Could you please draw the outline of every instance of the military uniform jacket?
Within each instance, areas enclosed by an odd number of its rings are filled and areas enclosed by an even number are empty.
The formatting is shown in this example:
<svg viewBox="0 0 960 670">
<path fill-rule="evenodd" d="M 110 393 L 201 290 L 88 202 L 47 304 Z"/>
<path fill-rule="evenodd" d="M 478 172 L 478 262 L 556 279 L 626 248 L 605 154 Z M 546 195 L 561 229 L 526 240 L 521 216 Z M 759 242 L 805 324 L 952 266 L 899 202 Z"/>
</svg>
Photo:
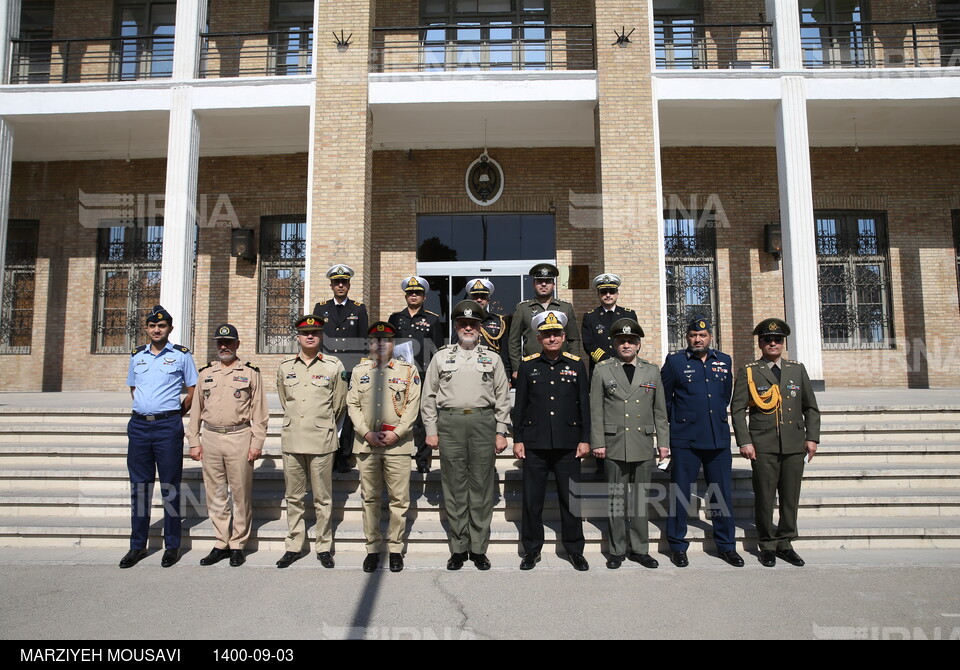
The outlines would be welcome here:
<svg viewBox="0 0 960 670">
<path fill-rule="evenodd" d="M 737 446 L 753 444 L 757 452 L 786 454 L 804 452 L 804 441 L 820 442 L 820 411 L 807 373 L 802 363 L 780 359 L 781 379 L 779 384 L 782 401 L 782 414 L 779 425 L 776 412 L 765 414 L 751 404 L 746 371 L 748 367 L 753 369 L 753 378 L 759 393 L 763 393 L 778 383 L 774 374 L 765 360 L 761 359 L 741 367 L 738 371 L 731 403 L 731 413 Z"/>
<path fill-rule="evenodd" d="M 377 367 L 372 359 L 363 358 L 354 369 L 347 394 L 347 407 L 354 429 L 354 453 L 379 453 L 413 455 L 416 450 L 411 429 L 419 413 L 421 390 L 421 379 L 415 366 L 392 358 L 384 368 Z M 369 432 L 378 432 L 382 430 L 393 430 L 400 440 L 392 447 L 373 447 L 363 437 Z M 384 428 L 385 424 L 394 428 Z"/>
<path fill-rule="evenodd" d="M 705 449 L 730 449 L 731 434 L 727 411 L 733 388 L 732 360 L 727 354 L 709 349 L 705 362 L 688 350 L 682 350 L 668 356 L 661 371 L 661 375 L 668 417 L 670 422 L 670 448 Z"/>
<path fill-rule="evenodd" d="M 481 344 L 498 353 L 503 363 L 506 375 L 509 381 L 512 369 L 510 362 L 508 347 L 510 315 L 506 317 L 491 312 L 486 319 L 480 323 L 481 337 Z M 457 343 L 456 332 L 450 344 Z"/>
<path fill-rule="evenodd" d="M 444 341 L 444 334 L 441 327 L 441 318 L 435 313 L 422 307 L 411 317 L 407 308 L 394 313 L 389 317 L 388 321 L 396 330 L 396 341 L 398 345 L 405 339 L 413 339 L 420 343 L 420 349 L 416 356 L 416 361 L 422 370 L 424 365 L 425 341 L 430 340 L 437 349 L 442 348 Z"/>
<path fill-rule="evenodd" d="M 277 374 L 277 390 L 284 412 L 281 442 L 283 452 L 321 455 L 335 451 L 338 447 L 337 422 L 345 407 L 347 384 L 343 365 L 336 357 L 320 354 L 313 360 L 305 361 L 299 354 L 281 362 Z"/>
<path fill-rule="evenodd" d="M 590 357 L 593 366 L 601 361 L 615 356 L 613 342 L 609 335 L 610 329 L 613 323 L 622 318 L 637 320 L 637 314 L 632 310 L 623 308 L 618 305 L 613 310 L 608 311 L 601 305 L 595 309 L 585 314 L 583 318 L 582 329 L 582 344 L 584 353 Z"/>
<path fill-rule="evenodd" d="M 348 299 L 342 308 L 338 308 L 334 300 L 331 299 L 324 303 L 316 303 L 312 313 L 324 318 L 322 351 L 342 358 L 344 354 L 354 354 L 346 358 L 353 358 L 354 363 L 360 358 L 359 354 L 366 350 L 366 341 L 369 324 L 369 320 L 366 307 L 361 301 L 353 301 Z M 353 365 L 348 365 L 351 370 Z"/>
<path fill-rule="evenodd" d="M 509 340 L 509 354 L 512 370 L 518 370 L 523 357 L 541 352 L 541 347 L 537 339 L 537 334 L 532 327 L 532 317 L 544 311 L 559 311 L 565 314 L 568 320 L 565 329 L 567 338 L 563 350 L 578 355 L 580 354 L 580 331 L 573 310 L 573 306 L 568 302 L 553 298 L 545 308 L 538 300 L 534 299 L 523 301 L 518 304 L 510 323 Z"/>
<path fill-rule="evenodd" d="M 501 359 L 494 351 L 482 345 L 477 345 L 473 350 L 465 350 L 455 343 L 441 348 L 430 362 L 425 375 L 421 401 L 421 415 L 427 436 L 437 435 L 438 408 L 473 409 L 494 408 L 498 432 L 507 432 L 510 419 L 510 401 L 509 386 Z"/>
<path fill-rule="evenodd" d="M 527 449 L 576 449 L 579 443 L 589 443 L 591 422 L 588 373 L 583 360 L 577 356 L 564 351 L 554 362 L 541 353 L 525 357 L 519 367 L 515 386 L 516 394 L 513 413 L 514 443 L 521 442 Z"/>
<path fill-rule="evenodd" d="M 657 455 L 656 446 L 665 447 L 669 444 L 670 431 L 665 402 L 665 395 L 657 366 L 639 358 L 634 361 L 635 369 L 632 383 L 628 381 L 622 362 L 619 358 L 611 358 L 597 364 L 593 371 L 590 394 L 592 431 L 591 436 L 591 449 L 606 448 L 606 458 L 624 462 L 638 462 L 652 459 Z M 653 444 L 655 435 L 658 445 Z"/>
<path fill-rule="evenodd" d="M 203 423 L 220 428 L 249 424 L 251 430 L 250 449 L 262 449 L 265 440 L 269 416 L 266 394 L 259 369 L 248 363 L 235 362 L 232 366 L 226 367 L 218 360 L 200 369 L 197 387 L 191 410 L 191 416 L 186 431 L 188 442 L 191 447 L 201 446 L 200 435 Z"/>
</svg>

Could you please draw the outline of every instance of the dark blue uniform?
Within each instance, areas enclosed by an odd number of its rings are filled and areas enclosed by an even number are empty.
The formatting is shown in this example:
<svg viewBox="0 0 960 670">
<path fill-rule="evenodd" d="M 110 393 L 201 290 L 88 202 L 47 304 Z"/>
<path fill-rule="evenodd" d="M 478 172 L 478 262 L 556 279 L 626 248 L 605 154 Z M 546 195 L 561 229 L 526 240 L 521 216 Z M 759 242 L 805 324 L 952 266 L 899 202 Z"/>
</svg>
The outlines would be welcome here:
<svg viewBox="0 0 960 670">
<path fill-rule="evenodd" d="M 635 311 L 618 306 L 608 311 L 601 305 L 584 315 L 582 325 L 582 346 L 584 354 L 591 358 L 591 371 L 598 362 L 615 356 L 612 339 L 608 336 L 613 323 L 623 318 L 628 318 L 638 321 Z"/>
<path fill-rule="evenodd" d="M 671 474 L 674 490 L 673 509 L 667 524 L 667 534 L 671 551 L 687 551 L 687 511 L 691 490 L 696 484 L 701 463 L 708 486 L 707 507 L 713 518 L 714 539 L 719 552 L 733 551 L 735 547 L 735 528 L 732 505 L 731 478 L 732 463 L 730 426 L 727 411 L 733 388 L 732 360 L 727 354 L 710 349 L 704 362 L 687 349 L 668 355 L 661 373 L 670 427 L 670 443 L 672 459 Z"/>
</svg>

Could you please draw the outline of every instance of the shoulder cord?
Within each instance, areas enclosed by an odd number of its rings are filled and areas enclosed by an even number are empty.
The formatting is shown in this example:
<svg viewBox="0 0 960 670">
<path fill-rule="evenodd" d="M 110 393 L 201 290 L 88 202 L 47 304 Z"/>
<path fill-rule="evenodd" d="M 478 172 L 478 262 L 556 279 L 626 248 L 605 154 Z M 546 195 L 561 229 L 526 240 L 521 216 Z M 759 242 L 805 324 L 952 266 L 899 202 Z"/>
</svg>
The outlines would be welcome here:
<svg viewBox="0 0 960 670">
<path fill-rule="evenodd" d="M 752 375 L 752 368 L 747 367 L 747 372 L 748 388 L 749 388 L 751 404 L 757 408 L 762 414 L 776 414 L 778 430 L 782 419 L 782 399 L 779 386 L 775 385 L 771 386 L 769 390 L 761 395 L 758 391 Z"/>
</svg>

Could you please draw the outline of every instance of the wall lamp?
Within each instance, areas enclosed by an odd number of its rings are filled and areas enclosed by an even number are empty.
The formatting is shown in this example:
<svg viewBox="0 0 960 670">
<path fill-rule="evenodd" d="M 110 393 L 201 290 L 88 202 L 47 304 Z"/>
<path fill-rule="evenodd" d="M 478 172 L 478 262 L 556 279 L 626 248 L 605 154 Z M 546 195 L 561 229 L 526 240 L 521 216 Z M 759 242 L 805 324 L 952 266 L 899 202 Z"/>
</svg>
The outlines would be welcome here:
<svg viewBox="0 0 960 670">
<path fill-rule="evenodd" d="M 256 254 L 253 249 L 253 243 L 254 231 L 250 228 L 234 228 L 231 232 L 231 256 L 237 258 L 241 258 L 251 262 L 256 262 Z"/>
<path fill-rule="evenodd" d="M 621 47 L 622 48 L 626 47 L 626 45 L 631 43 L 630 36 L 635 31 L 634 27 L 628 34 L 623 25 L 620 32 L 615 31 L 617 39 L 612 45 Z"/>
<path fill-rule="evenodd" d="M 778 223 L 770 223 L 764 225 L 764 250 L 768 253 L 772 254 L 775 260 L 779 261 L 782 256 L 782 238 L 781 225 Z"/>
<path fill-rule="evenodd" d="M 350 47 L 351 43 L 352 34 L 344 39 L 343 35 L 345 31 L 341 30 L 339 37 L 334 31 L 333 33 L 338 51 L 344 52 Z"/>
</svg>

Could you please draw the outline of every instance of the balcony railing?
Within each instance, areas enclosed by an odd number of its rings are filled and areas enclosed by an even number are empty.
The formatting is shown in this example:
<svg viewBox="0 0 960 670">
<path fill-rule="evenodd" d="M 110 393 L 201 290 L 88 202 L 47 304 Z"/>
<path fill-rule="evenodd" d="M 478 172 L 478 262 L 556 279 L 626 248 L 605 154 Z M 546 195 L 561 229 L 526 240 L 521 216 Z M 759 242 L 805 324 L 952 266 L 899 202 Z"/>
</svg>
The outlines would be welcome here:
<svg viewBox="0 0 960 670">
<path fill-rule="evenodd" d="M 11 83 L 58 83 L 100 81 L 118 81 L 170 77 L 172 73 L 174 45 L 174 36 L 137 35 L 118 37 L 58 39 L 12 39 L 13 51 L 11 70 Z"/>
<path fill-rule="evenodd" d="M 960 66 L 960 21 L 943 19 L 935 20 L 858 22 L 807 24 L 801 24 L 801 39 L 805 68 L 907 68 Z"/>
<path fill-rule="evenodd" d="M 447 71 L 468 69 L 495 70 L 595 70 L 593 25 L 556 25 L 528 23 L 520 24 L 458 25 L 448 24 L 423 26 L 374 28 L 371 52 L 371 72 L 418 71 Z"/>
<path fill-rule="evenodd" d="M 264 32 L 222 33 L 201 33 L 199 77 L 207 78 L 257 76 L 282 76 L 311 74 L 312 65 L 313 29 L 295 30 L 290 29 Z"/>
<path fill-rule="evenodd" d="M 739 69 L 768 68 L 773 67 L 772 23 L 722 24 L 684 24 L 656 25 L 654 32 L 656 63 L 657 68 L 674 69 Z"/>
</svg>

